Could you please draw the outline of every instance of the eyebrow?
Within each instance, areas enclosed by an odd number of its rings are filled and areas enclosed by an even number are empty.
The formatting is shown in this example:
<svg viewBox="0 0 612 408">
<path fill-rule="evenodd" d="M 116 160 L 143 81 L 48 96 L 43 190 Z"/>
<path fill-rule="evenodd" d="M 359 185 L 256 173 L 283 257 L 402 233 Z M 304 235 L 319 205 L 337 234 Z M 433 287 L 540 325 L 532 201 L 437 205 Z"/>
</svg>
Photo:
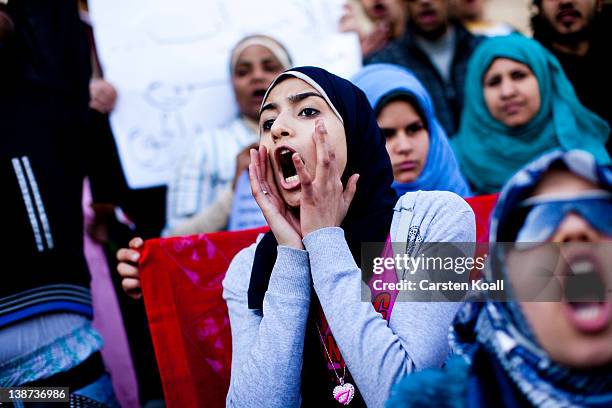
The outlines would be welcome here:
<svg viewBox="0 0 612 408">
<path fill-rule="evenodd" d="M 301 101 L 309 97 L 318 97 L 323 99 L 323 98 L 320 94 L 313 92 L 306 92 L 302 93 L 288 96 L 288 100 L 292 103 L 296 103 Z"/>
<path fill-rule="evenodd" d="M 261 108 L 260 113 L 260 117 L 262 113 L 267 110 L 278 109 L 278 108 L 277 104 L 273 103 L 268 103 Z"/>
<path fill-rule="evenodd" d="M 324 100 L 323 96 L 315 92 L 304 92 L 298 94 L 290 95 L 286 98 L 290 101 L 289 102 L 294 104 L 299 102 L 309 97 L 318 97 Z M 275 103 L 268 103 L 261 108 L 260 115 L 266 110 L 278 109 L 278 105 Z"/>
<path fill-rule="evenodd" d="M 278 63 L 280 64 L 277 59 L 272 56 L 268 57 L 266 57 L 263 59 L 255 61 L 255 62 L 251 60 L 238 60 L 235 65 L 235 66 L 239 66 L 246 65 L 250 66 L 257 62 L 259 62 L 262 64 Z"/>
</svg>

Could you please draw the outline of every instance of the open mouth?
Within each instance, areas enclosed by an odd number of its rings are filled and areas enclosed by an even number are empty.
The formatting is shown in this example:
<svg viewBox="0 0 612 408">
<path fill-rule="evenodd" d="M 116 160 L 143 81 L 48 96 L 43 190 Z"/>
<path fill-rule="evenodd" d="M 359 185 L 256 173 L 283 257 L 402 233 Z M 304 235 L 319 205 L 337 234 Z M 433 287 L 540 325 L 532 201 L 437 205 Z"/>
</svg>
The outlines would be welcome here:
<svg viewBox="0 0 612 408">
<path fill-rule="evenodd" d="M 565 281 L 563 286 L 566 309 L 571 321 L 578 330 L 586 332 L 597 332 L 605 329 L 610 323 L 612 315 L 612 303 L 607 296 L 605 273 L 597 260 L 591 257 L 579 257 L 568 262 Z"/>
<path fill-rule="evenodd" d="M 253 99 L 261 101 L 265 95 L 266 89 L 262 88 L 261 89 L 257 89 L 252 92 L 252 97 Z"/>
<path fill-rule="evenodd" d="M 292 190 L 298 187 L 300 183 L 296 168 L 295 168 L 292 157 L 295 152 L 296 151 L 286 146 L 281 146 L 275 150 L 275 158 L 281 173 L 280 176 L 281 186 L 287 190 Z"/>
<path fill-rule="evenodd" d="M 375 15 L 380 17 L 385 15 L 387 11 L 387 10 L 386 6 L 382 3 L 375 3 L 372 9 Z"/>
</svg>

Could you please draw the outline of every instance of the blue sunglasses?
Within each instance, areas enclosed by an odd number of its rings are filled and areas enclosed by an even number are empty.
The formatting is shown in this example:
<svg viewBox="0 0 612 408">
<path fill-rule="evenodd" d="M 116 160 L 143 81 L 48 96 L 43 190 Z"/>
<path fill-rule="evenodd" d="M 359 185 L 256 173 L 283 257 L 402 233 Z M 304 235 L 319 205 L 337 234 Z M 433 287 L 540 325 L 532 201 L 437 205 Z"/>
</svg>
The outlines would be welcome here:
<svg viewBox="0 0 612 408">
<path fill-rule="evenodd" d="M 519 207 L 527 209 L 528 213 L 523 224 L 516 237 L 516 242 L 527 243 L 539 243 L 544 242 L 551 238 L 566 215 L 572 213 L 579 215 L 587 221 L 591 226 L 602 234 L 612 236 L 612 193 L 599 190 L 584 193 L 570 198 L 566 197 L 549 198 L 532 197 L 522 202 Z"/>
</svg>

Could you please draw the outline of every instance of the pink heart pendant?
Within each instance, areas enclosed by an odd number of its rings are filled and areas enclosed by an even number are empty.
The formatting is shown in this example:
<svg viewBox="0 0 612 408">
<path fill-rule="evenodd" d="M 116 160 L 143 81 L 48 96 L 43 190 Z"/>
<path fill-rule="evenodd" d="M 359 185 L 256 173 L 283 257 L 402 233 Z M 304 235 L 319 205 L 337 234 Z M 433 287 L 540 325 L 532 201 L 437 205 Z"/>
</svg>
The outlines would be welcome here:
<svg viewBox="0 0 612 408">
<path fill-rule="evenodd" d="M 336 386 L 333 391 L 333 396 L 340 404 L 344 405 L 348 405 L 354 397 L 355 391 L 354 386 L 350 383 L 344 383 L 346 384 Z"/>
</svg>

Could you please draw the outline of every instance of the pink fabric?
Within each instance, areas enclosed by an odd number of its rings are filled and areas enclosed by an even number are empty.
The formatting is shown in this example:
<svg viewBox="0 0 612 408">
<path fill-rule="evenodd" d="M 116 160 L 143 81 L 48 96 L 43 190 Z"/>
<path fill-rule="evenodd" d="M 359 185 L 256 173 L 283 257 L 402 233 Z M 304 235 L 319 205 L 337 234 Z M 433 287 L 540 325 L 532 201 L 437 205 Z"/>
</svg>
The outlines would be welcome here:
<svg viewBox="0 0 612 408">
<path fill-rule="evenodd" d="M 476 234 L 478 243 L 489 243 L 489 237 L 490 221 L 492 212 L 499 197 L 499 193 L 484 195 L 467 198 L 466 201 L 472 208 L 475 214 L 476 224 Z"/>
<path fill-rule="evenodd" d="M 266 229 L 257 229 L 235 232 L 224 232 L 146 241 L 140 261 L 140 271 L 144 299 L 167 406 L 171 408 L 223 407 L 229 384 L 231 357 L 231 336 L 227 308 L 222 296 L 222 281 L 230 262 L 238 251 L 254 242 L 258 234 Z"/>
<path fill-rule="evenodd" d="M 468 198 L 465 200 L 472 208 L 475 214 L 476 228 L 476 241 L 477 243 L 475 257 L 480 257 L 489 252 L 489 237 L 490 223 L 492 212 L 499 197 L 499 193 L 484 195 Z M 470 274 L 470 280 L 477 280 L 484 277 L 475 268 Z"/>
<path fill-rule="evenodd" d="M 118 303 L 112 283 L 107 261 L 101 246 L 95 242 L 85 233 L 84 238 L 84 250 L 92 279 L 91 284 L 94 314 L 93 326 L 102 334 L 105 345 L 102 350 L 102 354 L 107 371 L 110 373 L 115 394 L 122 407 L 126 408 L 139 407 L 137 382 L 131 358 L 126 334 L 124 328 Z M 88 182 L 85 182 L 83 193 L 83 205 L 85 226 L 94 217 L 90 206 L 91 202 L 91 196 Z"/>
</svg>

